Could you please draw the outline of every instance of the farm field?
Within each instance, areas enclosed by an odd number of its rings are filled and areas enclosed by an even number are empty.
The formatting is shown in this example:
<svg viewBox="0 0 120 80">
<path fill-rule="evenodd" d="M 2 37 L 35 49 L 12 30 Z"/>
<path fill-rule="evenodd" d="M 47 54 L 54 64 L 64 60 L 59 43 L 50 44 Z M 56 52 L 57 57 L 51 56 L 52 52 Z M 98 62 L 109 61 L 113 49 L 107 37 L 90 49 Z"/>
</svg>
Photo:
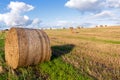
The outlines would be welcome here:
<svg viewBox="0 0 120 80">
<path fill-rule="evenodd" d="M 95 79 L 104 80 L 119 80 L 120 78 L 120 33 L 120 27 L 108 27 L 104 28 L 98 28 L 80 29 L 76 31 L 79 33 L 71 33 L 71 31 L 69 30 L 56 30 L 50 31 L 52 30 L 47 31 L 47 32 L 51 39 L 52 43 L 52 45 L 62 45 L 69 44 L 74 45 L 73 49 L 69 52 L 71 53 L 66 54 L 62 57 L 64 61 L 69 63 L 71 64 L 75 67 L 81 72 L 89 74 L 89 75 L 94 77 Z"/>
<path fill-rule="evenodd" d="M 45 30 L 49 37 L 51 42 L 52 56 L 50 61 L 41 64 L 35 65 L 37 66 L 32 66 L 21 68 L 15 69 L 17 70 L 12 70 L 11 68 L 6 65 L 4 57 L 4 42 L 6 33 L 0 33 L 0 80 L 47 80 L 120 80 L 120 27 L 106 27 L 104 28 L 90 28 L 76 29 L 77 32 L 76 33 L 72 33 L 71 30 L 67 29 L 61 29 L 49 30 Z"/>
</svg>

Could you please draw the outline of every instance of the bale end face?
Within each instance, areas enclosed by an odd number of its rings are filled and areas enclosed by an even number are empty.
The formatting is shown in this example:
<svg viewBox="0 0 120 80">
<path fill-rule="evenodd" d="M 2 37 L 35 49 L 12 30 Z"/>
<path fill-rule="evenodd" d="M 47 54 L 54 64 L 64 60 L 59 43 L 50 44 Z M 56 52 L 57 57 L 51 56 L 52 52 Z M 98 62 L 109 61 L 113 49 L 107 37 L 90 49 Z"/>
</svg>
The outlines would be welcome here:
<svg viewBox="0 0 120 80">
<path fill-rule="evenodd" d="M 7 35 L 5 42 L 5 59 L 8 65 L 15 69 L 16 68 L 18 67 L 19 57 L 19 51 L 18 38 L 16 29 L 12 28 L 11 28 Z"/>
</svg>

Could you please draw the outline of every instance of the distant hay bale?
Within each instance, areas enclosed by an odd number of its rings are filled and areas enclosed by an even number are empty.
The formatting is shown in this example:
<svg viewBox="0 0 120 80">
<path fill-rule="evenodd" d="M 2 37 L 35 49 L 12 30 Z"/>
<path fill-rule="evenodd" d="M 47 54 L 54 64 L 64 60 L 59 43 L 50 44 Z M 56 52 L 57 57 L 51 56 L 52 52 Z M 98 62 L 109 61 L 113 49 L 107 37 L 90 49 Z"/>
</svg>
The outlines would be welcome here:
<svg viewBox="0 0 120 80">
<path fill-rule="evenodd" d="M 50 42 L 50 41 L 47 35 L 43 30 L 35 29 L 19 28 L 11 28 L 8 32 L 7 37 L 6 35 L 5 48 L 5 59 L 8 65 L 10 66 L 14 69 L 16 69 L 18 67 L 23 66 L 34 65 L 40 63 L 44 61 L 46 61 L 50 60 L 51 55 Z"/>
<path fill-rule="evenodd" d="M 75 28 L 71 27 L 69 27 L 70 30 L 71 28 L 71 30 Z"/>
<path fill-rule="evenodd" d="M 69 29 L 70 29 L 73 34 L 74 32 L 74 28 L 73 27 L 69 27 Z"/>
<path fill-rule="evenodd" d="M 107 25 L 104 26 L 107 27 Z"/>
<path fill-rule="evenodd" d="M 95 27 L 98 28 L 98 26 Z"/>
<path fill-rule="evenodd" d="M 66 29 L 64 26 L 63 29 Z"/>
<path fill-rule="evenodd" d="M 80 28 L 85 28 L 83 26 Z"/>
<path fill-rule="evenodd" d="M 72 33 L 79 33 L 76 28 L 75 30 L 73 27 L 69 27 L 69 29 L 70 29 Z"/>
<path fill-rule="evenodd" d="M 77 29 L 81 29 L 80 25 L 79 27 L 78 25 Z"/>
<path fill-rule="evenodd" d="M 9 31 L 9 29 L 5 29 L 5 31 Z"/>
<path fill-rule="evenodd" d="M 100 27 L 105 27 L 102 25 L 100 25 Z"/>
<path fill-rule="evenodd" d="M 50 27 L 50 30 L 52 30 L 52 27 Z"/>
</svg>

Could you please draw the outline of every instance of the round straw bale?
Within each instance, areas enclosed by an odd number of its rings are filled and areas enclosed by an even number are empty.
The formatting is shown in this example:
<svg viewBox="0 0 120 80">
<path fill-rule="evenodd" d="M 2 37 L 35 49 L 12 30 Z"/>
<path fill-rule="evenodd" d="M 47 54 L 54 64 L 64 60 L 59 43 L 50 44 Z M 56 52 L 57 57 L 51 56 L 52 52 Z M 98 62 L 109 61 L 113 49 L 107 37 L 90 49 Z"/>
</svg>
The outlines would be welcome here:
<svg viewBox="0 0 120 80">
<path fill-rule="evenodd" d="M 33 65 L 46 61 L 50 60 L 51 54 L 50 41 L 47 35 L 43 30 L 35 29 L 19 28 L 11 28 L 8 33 L 6 37 L 5 44 L 5 59 L 8 65 L 12 67 L 14 69 L 18 68 L 16 67 L 24 66 Z"/>
</svg>

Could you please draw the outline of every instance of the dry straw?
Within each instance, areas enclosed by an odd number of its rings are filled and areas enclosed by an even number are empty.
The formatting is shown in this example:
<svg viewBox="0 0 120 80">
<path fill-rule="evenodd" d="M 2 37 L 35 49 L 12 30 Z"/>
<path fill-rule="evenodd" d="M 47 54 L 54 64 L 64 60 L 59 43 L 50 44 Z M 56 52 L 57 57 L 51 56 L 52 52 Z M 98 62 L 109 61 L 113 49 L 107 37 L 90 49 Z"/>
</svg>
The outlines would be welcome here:
<svg viewBox="0 0 120 80">
<path fill-rule="evenodd" d="M 50 41 L 47 35 L 44 31 L 38 29 L 34 29 L 20 28 L 11 28 L 8 33 L 6 37 L 5 46 L 5 59 L 8 65 L 12 67 L 13 69 L 17 69 L 15 68 L 22 66 L 34 65 L 45 61 L 49 61 L 51 56 Z"/>
</svg>

